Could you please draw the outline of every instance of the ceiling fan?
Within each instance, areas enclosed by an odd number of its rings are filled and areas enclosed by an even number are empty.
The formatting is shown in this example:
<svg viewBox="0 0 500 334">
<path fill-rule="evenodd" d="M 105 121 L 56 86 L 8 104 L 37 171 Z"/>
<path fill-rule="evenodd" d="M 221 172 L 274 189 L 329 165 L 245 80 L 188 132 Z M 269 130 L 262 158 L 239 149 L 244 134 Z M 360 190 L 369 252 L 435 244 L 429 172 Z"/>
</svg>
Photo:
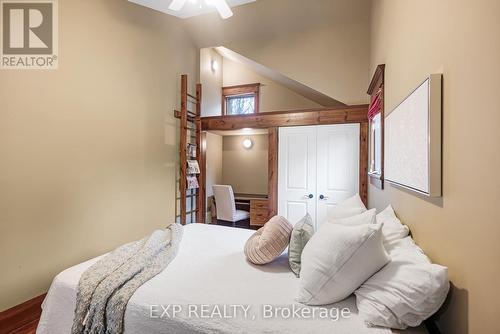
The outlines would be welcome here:
<svg viewBox="0 0 500 334">
<path fill-rule="evenodd" d="M 225 0 L 189 0 L 190 2 L 195 3 L 199 2 L 201 7 L 201 1 L 204 1 L 206 5 L 214 6 L 217 10 L 220 16 L 224 19 L 230 18 L 233 14 L 231 9 Z M 188 0 L 172 0 L 171 5 L 170 3 L 169 9 L 175 11 L 180 11 L 184 7 Z"/>
</svg>

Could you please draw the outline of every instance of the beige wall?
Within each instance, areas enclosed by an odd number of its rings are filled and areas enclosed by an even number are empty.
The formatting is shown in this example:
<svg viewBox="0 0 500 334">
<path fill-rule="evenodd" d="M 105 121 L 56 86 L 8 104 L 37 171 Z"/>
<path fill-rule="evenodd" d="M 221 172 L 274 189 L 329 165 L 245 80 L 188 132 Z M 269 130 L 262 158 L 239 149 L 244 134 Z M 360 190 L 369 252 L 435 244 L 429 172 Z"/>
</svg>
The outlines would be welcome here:
<svg viewBox="0 0 500 334">
<path fill-rule="evenodd" d="M 367 103 L 366 92 L 369 79 L 366 74 L 369 70 L 370 37 L 370 0 L 314 0 L 314 6 L 311 1 L 297 0 L 260 1 L 234 8 L 234 16 L 227 20 L 220 20 L 217 14 L 200 16 L 187 20 L 187 27 L 198 44 L 205 47 L 224 46 L 284 75 L 346 104 Z"/>
<path fill-rule="evenodd" d="M 430 1 L 376 0 L 372 7 L 371 71 L 380 63 L 386 63 L 386 110 L 390 110 L 429 74 L 442 72 L 444 77 L 443 128 L 443 200 L 428 201 L 389 186 L 383 191 L 369 187 L 369 205 L 381 209 L 390 202 L 404 222 L 409 224 L 416 240 L 435 262 L 448 266 L 450 278 L 455 286 L 450 303 L 440 322 L 443 332 L 452 334 L 473 333 L 498 333 L 497 319 L 500 308 L 499 264 L 500 246 L 500 222 L 496 210 L 500 196 L 500 183 L 498 173 L 500 166 L 500 114 L 496 97 L 500 89 L 500 19 L 500 2 L 491 0 L 471 1 Z"/>
<path fill-rule="evenodd" d="M 235 193 L 258 194 L 267 194 L 268 166 L 268 135 L 250 135 L 248 136 L 223 136 L 223 183 L 232 186 Z M 246 138 L 250 138 L 254 144 L 251 149 L 245 149 L 241 142 Z"/>
<path fill-rule="evenodd" d="M 207 132 L 206 139 L 206 194 L 207 198 L 213 195 L 212 185 L 222 184 L 223 180 L 222 176 L 223 170 L 222 160 L 223 162 L 223 137 L 219 135 Z"/>
<path fill-rule="evenodd" d="M 312 101 L 277 83 L 253 71 L 244 65 L 231 60 L 227 58 L 223 58 L 223 86 L 231 86 L 255 83 L 261 83 L 260 94 L 260 112 L 283 110 L 321 108 L 321 105 Z"/>
<path fill-rule="evenodd" d="M 59 69 L 54 71 L 0 71 L 0 269 L 0 311 L 45 292 L 53 277 L 63 269 L 110 250 L 123 243 L 142 237 L 154 229 L 165 226 L 174 220 L 174 167 L 177 156 L 176 129 L 172 111 L 178 104 L 180 74 L 187 72 L 194 83 L 197 67 L 197 51 L 185 33 L 180 20 L 119 0 L 59 0 Z"/>
<path fill-rule="evenodd" d="M 223 82 L 223 57 L 212 48 L 204 48 L 200 50 L 200 81 L 202 85 L 202 116 L 214 116 L 221 115 L 221 98 Z M 216 61 L 218 65 L 218 69 L 212 71 L 212 61 Z"/>
</svg>

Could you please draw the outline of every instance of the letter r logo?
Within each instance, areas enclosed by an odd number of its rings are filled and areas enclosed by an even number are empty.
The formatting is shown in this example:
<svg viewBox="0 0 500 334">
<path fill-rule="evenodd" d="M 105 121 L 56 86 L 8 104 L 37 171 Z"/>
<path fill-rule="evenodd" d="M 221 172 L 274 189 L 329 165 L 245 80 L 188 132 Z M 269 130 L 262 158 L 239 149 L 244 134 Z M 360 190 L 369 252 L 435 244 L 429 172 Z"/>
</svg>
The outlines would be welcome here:
<svg viewBox="0 0 500 334">
<path fill-rule="evenodd" d="M 53 53 L 53 4 L 50 2 L 34 1 L 30 2 L 24 1 L 4 1 L 2 4 L 2 26 L 3 54 L 20 55 L 44 55 Z"/>
</svg>

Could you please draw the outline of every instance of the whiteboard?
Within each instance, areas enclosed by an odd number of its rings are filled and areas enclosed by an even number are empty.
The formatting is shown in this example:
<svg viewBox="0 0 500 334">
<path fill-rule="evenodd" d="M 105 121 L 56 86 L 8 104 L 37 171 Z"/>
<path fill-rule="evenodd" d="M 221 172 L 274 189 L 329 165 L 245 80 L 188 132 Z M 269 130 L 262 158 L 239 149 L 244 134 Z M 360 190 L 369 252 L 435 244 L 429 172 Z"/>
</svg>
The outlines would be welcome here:
<svg viewBox="0 0 500 334">
<path fill-rule="evenodd" d="M 442 195 L 441 187 L 441 74 L 433 74 L 422 83 L 391 112 L 385 117 L 385 179 L 392 184 L 406 188 L 428 196 L 437 197 Z"/>
</svg>

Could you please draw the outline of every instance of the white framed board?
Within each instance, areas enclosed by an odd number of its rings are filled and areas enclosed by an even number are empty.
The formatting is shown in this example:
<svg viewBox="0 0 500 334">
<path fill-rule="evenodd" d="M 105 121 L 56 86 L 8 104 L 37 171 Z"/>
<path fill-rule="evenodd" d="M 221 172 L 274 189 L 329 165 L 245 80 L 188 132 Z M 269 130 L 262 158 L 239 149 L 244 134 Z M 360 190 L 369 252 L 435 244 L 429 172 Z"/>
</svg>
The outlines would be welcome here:
<svg viewBox="0 0 500 334">
<path fill-rule="evenodd" d="M 390 113 L 385 118 L 385 179 L 390 183 L 419 193 L 431 197 L 442 197 L 442 74 L 432 74 L 409 95 Z"/>
</svg>

